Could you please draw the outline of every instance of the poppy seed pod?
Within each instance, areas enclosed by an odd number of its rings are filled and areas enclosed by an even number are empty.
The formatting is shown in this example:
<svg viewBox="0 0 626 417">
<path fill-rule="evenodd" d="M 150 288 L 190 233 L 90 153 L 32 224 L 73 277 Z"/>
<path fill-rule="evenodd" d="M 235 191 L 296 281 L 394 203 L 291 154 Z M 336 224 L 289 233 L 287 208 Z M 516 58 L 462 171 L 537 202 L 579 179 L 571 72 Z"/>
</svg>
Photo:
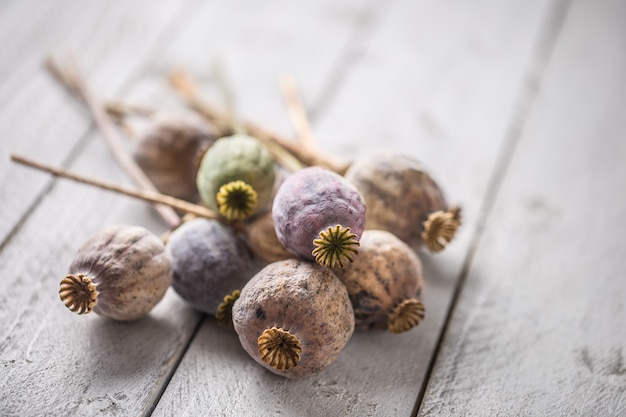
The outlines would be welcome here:
<svg viewBox="0 0 626 417">
<path fill-rule="evenodd" d="M 344 266 L 345 261 L 351 261 L 358 252 L 359 239 L 365 225 L 365 203 L 357 189 L 338 174 L 320 167 L 308 167 L 293 174 L 284 181 L 277 191 L 272 208 L 272 213 L 277 237 L 287 250 L 306 260 L 313 260 L 326 267 Z"/>
</svg>

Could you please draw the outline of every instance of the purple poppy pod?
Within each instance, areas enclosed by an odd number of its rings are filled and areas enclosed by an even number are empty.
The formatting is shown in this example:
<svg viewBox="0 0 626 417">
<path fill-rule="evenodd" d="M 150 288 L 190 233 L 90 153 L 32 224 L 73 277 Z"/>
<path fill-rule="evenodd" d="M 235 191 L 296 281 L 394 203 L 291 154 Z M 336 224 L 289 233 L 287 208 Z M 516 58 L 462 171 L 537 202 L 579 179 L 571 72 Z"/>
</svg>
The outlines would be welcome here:
<svg viewBox="0 0 626 417">
<path fill-rule="evenodd" d="M 277 237 L 287 250 L 306 260 L 314 260 L 324 266 L 332 268 L 337 265 L 343 267 L 345 260 L 352 262 L 353 258 L 358 252 L 359 240 L 364 228 L 366 211 L 364 199 L 356 188 L 341 176 L 329 170 L 319 167 L 308 167 L 297 172 L 286 179 L 277 191 L 273 204 L 272 213 Z"/>
</svg>

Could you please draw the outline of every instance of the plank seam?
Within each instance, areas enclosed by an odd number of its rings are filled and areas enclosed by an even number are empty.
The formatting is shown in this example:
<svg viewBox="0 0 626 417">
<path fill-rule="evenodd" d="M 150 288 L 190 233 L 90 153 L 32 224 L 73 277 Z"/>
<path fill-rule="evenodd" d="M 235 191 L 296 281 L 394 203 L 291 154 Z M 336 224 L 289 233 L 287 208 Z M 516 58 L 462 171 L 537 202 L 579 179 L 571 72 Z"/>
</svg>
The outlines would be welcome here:
<svg viewBox="0 0 626 417">
<path fill-rule="evenodd" d="M 473 259 L 484 233 L 489 216 L 493 209 L 495 202 L 519 143 L 531 109 L 541 88 L 541 82 L 562 29 L 571 5 L 571 0 L 555 0 L 547 14 L 546 20 L 539 32 L 538 40 L 531 56 L 530 63 L 527 73 L 524 77 L 515 104 L 509 127 L 504 135 L 503 146 L 489 182 L 475 231 L 466 256 L 446 314 L 443 326 L 436 343 L 434 351 L 426 371 L 424 381 L 417 398 L 411 416 L 417 416 L 421 408 L 431 378 L 447 334 L 453 314 L 460 300 L 460 296 L 466 283 Z"/>
<path fill-rule="evenodd" d="M 340 90 L 340 86 L 359 61 L 365 49 L 361 46 L 368 43 L 369 35 L 374 32 L 376 25 L 382 21 L 385 12 L 389 9 L 391 2 L 385 2 L 373 0 L 359 12 L 359 18 L 352 33 L 347 42 L 343 52 L 340 55 L 335 64 L 315 101 L 313 106 L 309 109 L 308 116 L 312 124 L 325 112 L 322 110 L 329 106 L 329 105 Z"/>
<path fill-rule="evenodd" d="M 187 0 L 176 14 L 156 38 L 153 45 L 147 53 L 145 58 L 139 62 L 135 70 L 131 69 L 125 81 L 122 81 L 118 90 L 120 92 L 124 91 L 131 87 L 148 68 L 150 63 L 154 61 L 161 46 L 162 39 L 167 39 L 184 18 L 191 14 L 192 5 L 199 7 L 194 0 Z M 52 178 L 49 181 L 17 220 L 2 242 L 0 242 L 0 252 L 2 252 L 24 225 L 30 216 L 41 203 L 48 194 L 53 190 L 58 178 Z M 93 122 L 91 122 L 85 131 L 80 135 L 80 139 L 76 142 L 75 146 L 71 148 L 67 156 L 61 163 L 61 167 L 65 168 L 69 168 L 78 157 L 87 144 L 89 139 L 95 134 L 99 134 L 96 130 Z M 68 92 L 68 97 L 71 96 Z"/>
<path fill-rule="evenodd" d="M 133 85 L 141 80 L 141 78 L 150 73 L 152 66 L 159 56 L 159 51 L 163 50 L 165 45 L 171 44 L 179 27 L 191 17 L 195 15 L 194 11 L 212 2 L 205 2 L 197 0 L 186 0 L 177 13 L 156 38 L 154 42 L 154 46 L 147 52 L 144 60 L 137 65 L 136 69 L 130 71 L 126 81 L 121 84 L 118 94 L 122 94 L 125 91 L 129 90 Z"/>
<path fill-rule="evenodd" d="M 179 367 L 182 361 L 198 333 L 199 333 L 202 326 L 207 319 L 207 314 L 202 314 L 186 343 L 180 351 L 178 357 L 175 357 L 171 367 L 162 380 L 156 382 L 155 386 L 157 386 L 156 395 L 151 399 L 153 400 L 146 403 L 148 406 L 142 414 L 143 417 L 151 417 L 158 405 L 162 397 Z"/>
<path fill-rule="evenodd" d="M 5 248 L 19 232 L 31 215 L 41 203 L 44 199 L 54 188 L 58 180 L 56 177 L 50 177 L 47 181 L 40 193 L 35 198 L 31 204 L 24 210 L 23 214 L 19 217 L 14 225 L 7 234 L 4 240 L 0 244 L 0 252 L 2 252 Z M 82 134 L 80 139 L 76 143 L 70 150 L 66 157 L 61 163 L 61 168 L 69 168 L 76 160 L 88 143 L 88 140 L 94 127 L 93 123 L 90 123 L 86 131 Z"/>
</svg>

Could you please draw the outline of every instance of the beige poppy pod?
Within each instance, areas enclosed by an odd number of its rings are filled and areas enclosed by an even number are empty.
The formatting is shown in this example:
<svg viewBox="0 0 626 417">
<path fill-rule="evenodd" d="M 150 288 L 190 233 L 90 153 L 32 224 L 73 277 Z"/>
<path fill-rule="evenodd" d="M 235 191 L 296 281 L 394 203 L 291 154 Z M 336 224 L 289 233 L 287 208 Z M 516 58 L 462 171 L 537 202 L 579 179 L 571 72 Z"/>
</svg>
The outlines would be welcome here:
<svg viewBox="0 0 626 417">
<path fill-rule="evenodd" d="M 200 119 L 190 114 L 157 113 L 144 128 L 139 131 L 135 147 L 133 151 L 133 156 L 138 165 L 159 191 L 168 195 L 194 202 L 199 200 L 199 195 L 196 183 L 196 178 L 202 155 L 212 144 L 216 139 L 215 135 L 211 128 Z"/>
<path fill-rule="evenodd" d="M 61 281 L 59 293 L 61 299 L 68 309 L 79 314 L 93 313 L 120 321 L 134 320 L 146 316 L 161 300 L 172 281 L 172 266 L 166 254 L 161 239 L 146 229 L 138 226 L 116 225 L 107 228 L 88 238 L 77 251 L 69 269 L 69 274 Z"/>
<path fill-rule="evenodd" d="M 336 274 L 346 287 L 355 313 L 355 327 L 359 330 L 387 329 L 392 333 L 401 333 L 409 330 L 416 326 L 424 319 L 425 311 L 423 302 L 424 282 L 421 261 L 415 252 L 405 243 L 391 233 L 383 230 L 366 230 L 363 234 L 361 240 L 360 253 L 353 263 L 347 265 L 343 268 L 334 270 Z"/>
<path fill-rule="evenodd" d="M 414 248 L 424 246 L 432 252 L 440 252 L 452 241 L 461 222 L 460 207 L 448 206 L 440 187 L 420 162 L 407 155 L 385 152 L 355 161 L 346 172 L 345 176 L 362 194 L 367 205 L 366 222 L 366 229 L 388 230 Z"/>
<path fill-rule="evenodd" d="M 244 287 L 232 310 L 233 324 L 244 349 L 255 361 L 275 374 L 288 378 L 303 378 L 317 374 L 334 362 L 354 331 L 354 313 L 345 287 L 330 269 L 308 261 L 289 259 L 269 264 L 253 277 Z"/>
</svg>

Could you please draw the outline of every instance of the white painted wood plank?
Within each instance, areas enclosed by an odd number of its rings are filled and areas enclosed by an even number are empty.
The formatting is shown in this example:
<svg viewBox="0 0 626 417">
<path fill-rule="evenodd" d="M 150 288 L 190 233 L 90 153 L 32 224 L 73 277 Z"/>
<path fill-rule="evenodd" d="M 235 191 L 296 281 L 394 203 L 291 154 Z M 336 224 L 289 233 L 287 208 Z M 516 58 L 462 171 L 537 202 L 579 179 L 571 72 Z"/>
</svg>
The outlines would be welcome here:
<svg viewBox="0 0 626 417">
<path fill-rule="evenodd" d="M 4 369 L 1 414 L 13 415 L 62 414 L 66 412 L 82 415 L 87 414 L 136 415 L 148 412 L 158 397 L 199 320 L 199 315 L 189 309 L 172 291 L 150 318 L 131 324 L 113 324 L 94 317 L 76 317 L 69 313 L 58 300 L 58 280 L 65 272 L 72 254 L 85 236 L 109 224 L 120 221 L 136 224 L 147 224 L 153 229 L 163 228 L 142 203 L 120 203 L 120 197 L 103 197 L 101 190 L 85 192 L 85 188 L 59 182 L 8 242 L 0 255 L 1 274 L 14 278 L 1 283 L 7 298 L 2 299 L 3 336 L 0 355 Z M 90 138 L 91 143 L 85 151 L 80 146 L 76 151 L 76 169 L 117 182 L 124 182 L 124 176 L 108 156 L 103 144 L 97 138 Z M 20 174 L 46 177 L 19 167 L 11 166 L 16 173 L 10 177 L 17 182 Z M 146 99 L 155 85 L 151 84 L 134 95 L 140 100 Z M 264 75 L 274 83 L 277 72 L 266 68 Z M 31 263 L 28 258 L 34 254 L 44 261 Z M 23 151 L 52 163 L 49 157 Z M 45 398 L 38 403 L 27 400 L 37 397 Z M 68 346 L 63 343 L 67 340 L 75 341 Z M 98 89 L 106 93 L 109 89 Z"/>
<path fill-rule="evenodd" d="M 0 90 L 0 187 L 0 242 L 4 241 L 25 213 L 37 200 L 50 181 L 37 174 L 16 169 L 9 161 L 10 152 L 28 153 L 33 156 L 43 158 L 54 164 L 61 164 L 88 130 L 90 123 L 83 110 L 49 75 L 42 66 L 42 61 L 49 53 L 74 50 L 87 77 L 97 91 L 108 94 L 116 92 L 127 81 L 139 64 L 154 52 L 154 48 L 185 3 L 181 0 L 123 2 L 58 0 L 45 2 L 25 1 L 8 3 L 0 15 Z"/>
<path fill-rule="evenodd" d="M 486 0 L 470 4 L 454 1 L 412 5 L 410 1 L 394 3 L 388 23 L 371 41 L 371 46 L 357 46 L 355 68 L 340 88 L 335 99 L 330 101 L 315 127 L 320 141 L 335 154 L 351 156 L 373 153 L 382 148 L 409 154 L 423 161 L 442 185 L 450 201 L 462 203 L 464 207 L 464 226 L 459 237 L 463 243 L 450 248 L 445 264 L 455 264 L 448 270 L 457 272 L 479 217 L 489 180 L 504 146 L 503 141 L 512 119 L 517 116 L 518 101 L 527 87 L 528 75 L 538 44 L 542 42 L 539 34 L 543 20 L 549 12 L 551 3 L 542 1 L 525 2 L 513 1 L 506 2 Z"/>
<path fill-rule="evenodd" d="M 69 415 L 108 415 L 115 416 L 144 415 L 154 404 L 193 333 L 200 316 L 169 290 L 165 297 L 147 318 L 128 323 L 119 323 L 93 315 L 79 316 L 69 311 L 58 298 L 59 281 L 63 277 L 78 246 L 91 234 L 107 226 L 120 223 L 141 225 L 159 234 L 164 231 L 164 226 L 144 203 L 89 187 L 62 180 L 58 180 L 43 201 L 37 207 L 0 254 L 0 414 L 6 416 Z M 99 156 L 108 152 L 101 138 L 92 136 L 73 170 L 119 183 L 126 183 L 124 175 L 110 159 Z M 15 170 L 27 170 L 18 166 Z"/>
<path fill-rule="evenodd" d="M 318 376 L 300 381 L 286 381 L 268 373 L 253 362 L 239 346 L 237 338 L 216 326 L 212 320 L 205 322 L 156 408 L 155 415 L 275 415 L 410 415 L 418 396 L 472 234 L 476 226 L 489 180 L 526 74 L 531 65 L 540 27 L 548 8 L 545 2 L 485 1 L 480 3 L 396 1 L 362 14 L 368 25 L 356 27 L 348 46 L 340 55 L 318 57 L 293 55 L 287 63 L 296 68 L 296 74 L 314 74 L 299 77 L 305 96 L 313 104 L 317 122 L 314 127 L 323 146 L 333 154 L 354 157 L 381 148 L 391 148 L 417 156 L 431 166 L 454 201 L 466 206 L 467 220 L 458 242 L 443 255 L 435 258 L 425 255 L 427 319 L 416 330 L 394 337 L 382 332 L 356 334 L 334 364 Z M 257 86 L 259 79 L 272 80 L 267 74 L 280 71 L 285 62 L 281 57 L 284 50 L 269 44 L 254 52 L 269 62 L 258 61 L 266 68 L 248 67 L 245 72 L 230 64 L 238 100 L 246 115 L 273 126 L 282 126 L 284 114 L 280 103 L 273 98 L 260 105 L 266 99 L 267 85 Z M 296 12 L 286 33 L 274 34 L 275 29 L 268 28 L 262 39 L 282 39 L 298 29 L 300 16 Z M 300 73 L 300 65 L 314 63 L 318 69 Z M 321 26 L 313 32 L 332 38 L 332 32 Z M 329 72 L 323 59 L 335 59 L 335 70 Z M 298 40 L 293 48 L 306 51 L 306 40 Z M 174 57 L 183 57 L 190 53 L 179 48 Z M 238 56 L 240 48 L 230 47 L 227 53 Z M 194 38 L 203 38 L 197 27 Z"/>
<path fill-rule="evenodd" d="M 268 0 L 260 1 L 247 0 L 239 2 L 214 1 L 207 4 L 177 37 L 175 46 L 165 51 L 152 69 L 152 75 L 161 84 L 165 74 L 179 67 L 187 68 L 200 79 L 205 95 L 221 104 L 218 83 L 212 71 L 216 62 L 222 67 L 234 97 L 236 112 L 241 116 L 285 134 L 293 134 L 278 86 L 278 77 L 287 70 L 295 75 L 307 105 L 313 105 L 325 86 L 331 67 L 341 57 L 354 41 L 353 34 L 370 18 L 385 6 L 373 0 L 321 1 L 286 2 L 279 0 Z"/>
<path fill-rule="evenodd" d="M 58 299 L 58 286 L 77 247 L 89 234 L 115 223 L 140 224 L 160 234 L 165 228 L 146 204 L 74 184 L 52 181 L 48 176 L 25 169 L 9 162 L 9 152 L 19 152 L 56 165 L 67 159 L 81 172 L 119 183 L 128 183 L 100 138 L 95 135 L 85 136 L 89 128 L 89 116 L 39 67 L 46 53 L 62 44 L 72 46 L 77 53 L 89 80 L 99 92 L 112 93 L 124 85 L 160 44 L 168 40 L 161 36 L 176 25 L 175 16 L 190 14 L 194 8 L 181 10 L 182 1 L 153 3 L 113 4 L 59 2 L 39 21 L 25 20 L 14 36 L 20 48 L 3 50 L 13 67 L 0 85 L 1 173 L 0 190 L 2 227 L 0 261 L 0 415 L 14 416 L 33 415 L 143 415 L 149 413 L 178 362 L 201 317 L 170 291 L 149 317 L 134 323 L 115 323 L 96 317 L 79 317 L 69 312 Z M 23 1 L 23 8 L 1 16 L 0 21 L 8 16 L 28 16 L 28 3 Z M 22 222 L 9 239 L 4 239 L 21 218 Z M 33 206 L 31 215 L 22 216 Z"/>
<path fill-rule="evenodd" d="M 626 84 L 623 79 L 626 72 L 626 3 L 618 0 L 605 0 L 594 2 L 575 1 L 572 5 L 542 82 L 540 91 L 502 184 L 447 332 L 419 415 L 511 416 L 626 416 L 626 335 L 624 302 L 626 295 L 625 228 L 626 190 Z"/>
</svg>

